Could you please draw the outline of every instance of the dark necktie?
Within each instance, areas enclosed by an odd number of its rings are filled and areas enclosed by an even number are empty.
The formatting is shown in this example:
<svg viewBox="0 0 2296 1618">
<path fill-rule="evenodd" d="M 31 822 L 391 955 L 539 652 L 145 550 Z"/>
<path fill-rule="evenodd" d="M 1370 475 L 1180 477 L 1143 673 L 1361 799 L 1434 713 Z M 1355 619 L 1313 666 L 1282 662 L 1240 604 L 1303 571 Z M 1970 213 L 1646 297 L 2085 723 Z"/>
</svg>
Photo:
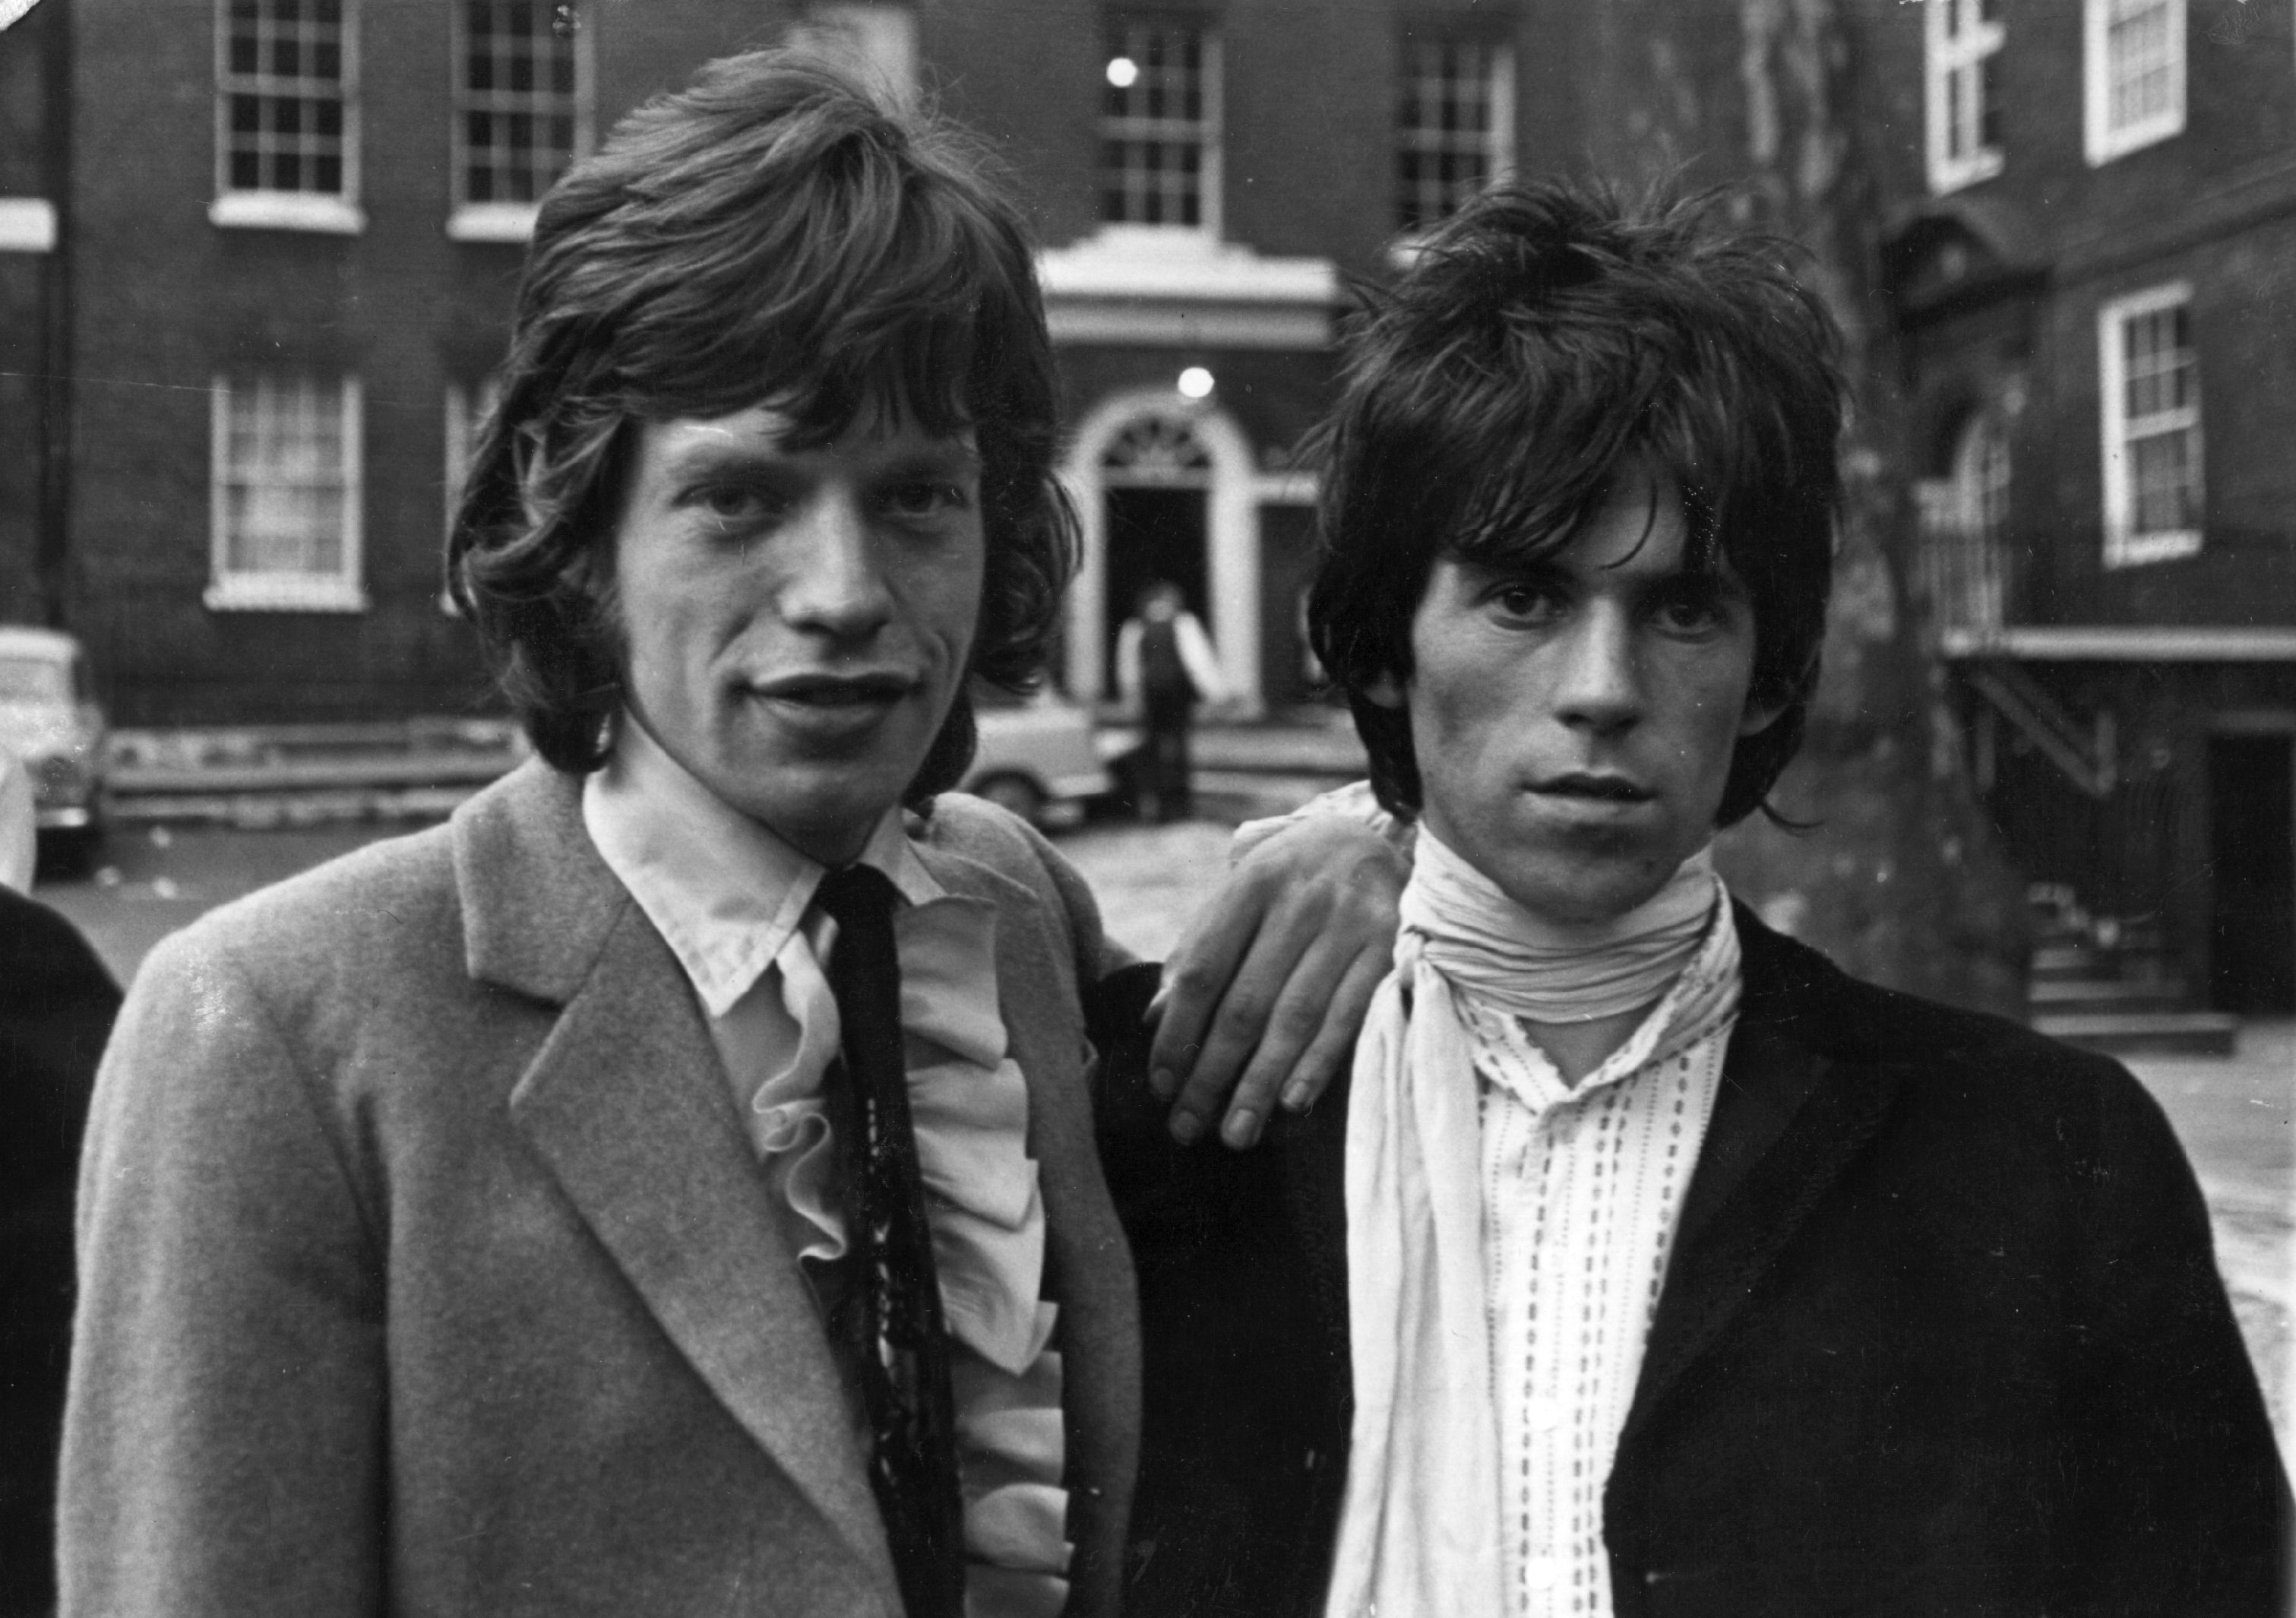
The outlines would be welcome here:
<svg viewBox="0 0 2296 1618">
<path fill-rule="evenodd" d="M 842 1076 L 832 1076 L 830 1104 L 843 1185 L 853 1285 L 841 1326 L 851 1362 L 857 1367 L 873 1441 L 870 1476 L 888 1532 L 907 1618 L 960 1618 L 964 1606 L 964 1566 L 953 1394 L 937 1274 L 907 1094 L 898 965 L 892 924 L 897 891 L 882 872 L 858 864 L 826 875 L 814 901 L 839 924 L 826 972 L 841 1022 Z"/>
</svg>

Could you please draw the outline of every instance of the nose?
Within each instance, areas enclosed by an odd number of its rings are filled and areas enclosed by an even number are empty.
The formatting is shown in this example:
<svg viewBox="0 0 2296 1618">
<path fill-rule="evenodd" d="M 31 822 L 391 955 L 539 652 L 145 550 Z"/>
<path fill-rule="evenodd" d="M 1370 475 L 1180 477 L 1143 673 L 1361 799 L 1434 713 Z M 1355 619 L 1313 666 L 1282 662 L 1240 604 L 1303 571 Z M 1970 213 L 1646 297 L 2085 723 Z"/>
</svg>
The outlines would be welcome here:
<svg viewBox="0 0 2296 1618">
<path fill-rule="evenodd" d="M 1638 719 L 1643 704 L 1636 644 L 1629 615 L 1616 604 L 1598 600 L 1577 615 L 1554 648 L 1559 660 L 1554 697 L 1554 714 L 1565 725 L 1598 733 L 1614 733 L 1630 726 Z"/>
<path fill-rule="evenodd" d="M 894 604 L 878 552 L 878 542 L 859 497 L 850 489 L 826 489 L 816 491 L 792 522 L 786 581 L 781 594 L 782 613 L 790 625 L 841 640 L 867 637 L 884 627 L 893 615 Z"/>
</svg>

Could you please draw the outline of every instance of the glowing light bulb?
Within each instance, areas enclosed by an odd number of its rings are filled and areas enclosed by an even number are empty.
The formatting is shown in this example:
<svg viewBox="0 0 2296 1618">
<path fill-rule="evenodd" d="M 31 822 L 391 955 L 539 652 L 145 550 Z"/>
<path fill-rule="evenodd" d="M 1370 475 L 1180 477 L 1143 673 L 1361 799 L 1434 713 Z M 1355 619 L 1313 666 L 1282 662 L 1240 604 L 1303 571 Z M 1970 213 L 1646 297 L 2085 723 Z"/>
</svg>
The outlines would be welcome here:
<svg viewBox="0 0 2296 1618">
<path fill-rule="evenodd" d="M 1138 80 L 1139 70 L 1137 63 L 1128 56 L 1119 55 L 1111 59 L 1106 65 L 1105 72 L 1108 82 L 1118 89 L 1128 89 Z"/>
<path fill-rule="evenodd" d="M 1214 376 L 1207 368 L 1201 366 L 1188 366 L 1181 372 L 1177 382 L 1177 390 L 1185 397 L 1191 399 L 1201 399 L 1209 397 L 1213 391 L 1216 384 Z"/>
</svg>

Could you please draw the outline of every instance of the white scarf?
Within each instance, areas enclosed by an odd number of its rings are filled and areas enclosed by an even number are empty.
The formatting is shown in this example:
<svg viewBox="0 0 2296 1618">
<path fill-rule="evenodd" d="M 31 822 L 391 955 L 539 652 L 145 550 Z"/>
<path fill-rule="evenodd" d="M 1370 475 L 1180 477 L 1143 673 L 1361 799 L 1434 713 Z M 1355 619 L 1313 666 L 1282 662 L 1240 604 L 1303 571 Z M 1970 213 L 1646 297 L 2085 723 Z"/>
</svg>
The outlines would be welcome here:
<svg viewBox="0 0 2296 1618">
<path fill-rule="evenodd" d="M 1409 1618 L 1455 1614 L 1497 1616 L 1506 1612 L 1497 1414 L 1490 1367 L 1472 1043 L 1460 994 L 1539 1022 L 1590 1020 L 1657 1000 L 1693 957 L 1724 892 L 1704 850 L 1684 863 L 1660 894 L 1619 920 L 1587 928 L 1559 927 L 1533 917 L 1421 825 L 1412 879 L 1403 896 L 1394 970 L 1380 987 L 1356 1048 L 1347 1126 L 1345 1181 L 1350 1341 L 1355 1402 L 1349 1469 L 1325 1618 Z"/>
</svg>

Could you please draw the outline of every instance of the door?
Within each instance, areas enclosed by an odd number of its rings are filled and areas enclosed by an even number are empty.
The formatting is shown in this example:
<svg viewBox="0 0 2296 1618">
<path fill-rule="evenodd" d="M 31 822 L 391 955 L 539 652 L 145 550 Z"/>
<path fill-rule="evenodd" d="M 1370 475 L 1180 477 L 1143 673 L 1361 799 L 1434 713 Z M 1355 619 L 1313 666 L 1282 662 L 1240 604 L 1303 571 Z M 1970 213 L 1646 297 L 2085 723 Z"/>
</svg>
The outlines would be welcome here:
<svg viewBox="0 0 2296 1618">
<path fill-rule="evenodd" d="M 2210 963 L 2210 1002 L 2218 1009 L 2252 1014 L 2296 1012 L 2296 757 L 2291 756 L 2296 736 L 2270 735 L 2218 735 L 2210 741 L 2210 831 L 2213 891 Z"/>
<path fill-rule="evenodd" d="M 1114 655 L 1119 627 L 1136 612 L 1141 591 L 1151 583 L 1166 580 L 1180 587 L 1187 608 L 1201 622 L 1210 622 L 1207 576 L 1208 492 L 1201 488 L 1119 487 L 1106 490 L 1106 649 L 1105 691 L 1117 692 Z"/>
</svg>

